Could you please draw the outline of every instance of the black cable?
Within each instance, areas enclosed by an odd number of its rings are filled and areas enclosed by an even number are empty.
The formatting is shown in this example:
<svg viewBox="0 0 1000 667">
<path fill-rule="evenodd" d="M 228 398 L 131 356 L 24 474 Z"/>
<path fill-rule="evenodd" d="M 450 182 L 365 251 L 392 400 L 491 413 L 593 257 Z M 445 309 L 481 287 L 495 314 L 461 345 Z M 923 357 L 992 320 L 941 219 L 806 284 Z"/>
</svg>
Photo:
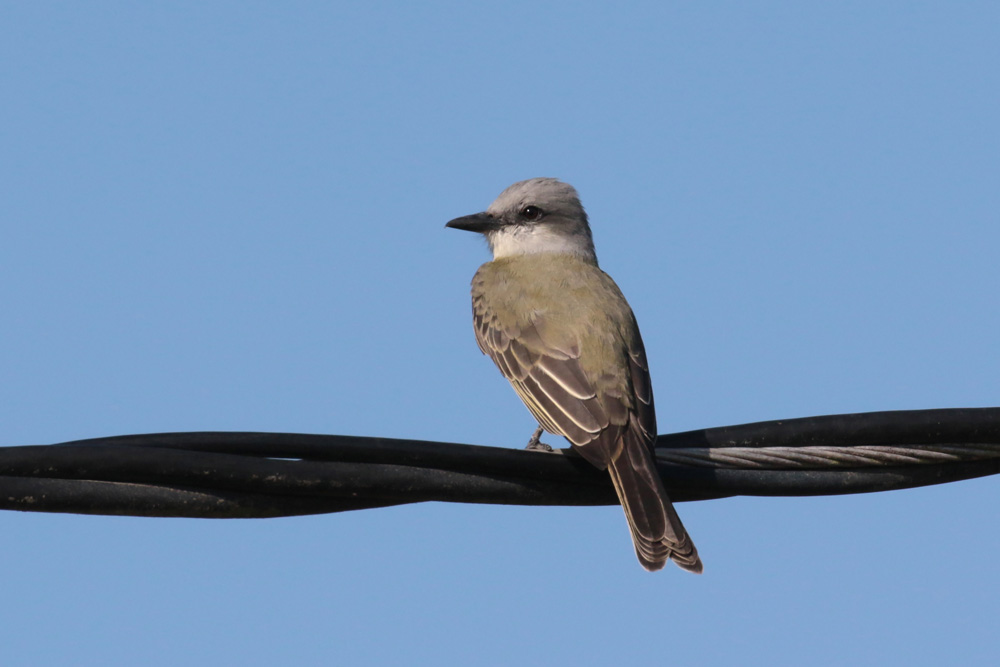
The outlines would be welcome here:
<svg viewBox="0 0 1000 667">
<path fill-rule="evenodd" d="M 597 505 L 617 502 L 606 476 L 566 449 L 550 454 L 513 449 L 408 440 L 348 436 L 233 432 L 198 432 L 119 436 L 78 441 L 56 445 L 0 448 L 0 508 L 30 511 L 220 518 L 243 518 L 314 514 L 429 501 L 539 505 Z M 1000 407 L 867 413 L 782 420 L 677 433 L 658 437 L 659 467 L 672 497 L 679 502 L 739 495 L 798 496 L 882 491 L 967 479 L 1000 472 Z M 822 456 L 813 455 L 815 447 L 822 447 Z"/>
</svg>

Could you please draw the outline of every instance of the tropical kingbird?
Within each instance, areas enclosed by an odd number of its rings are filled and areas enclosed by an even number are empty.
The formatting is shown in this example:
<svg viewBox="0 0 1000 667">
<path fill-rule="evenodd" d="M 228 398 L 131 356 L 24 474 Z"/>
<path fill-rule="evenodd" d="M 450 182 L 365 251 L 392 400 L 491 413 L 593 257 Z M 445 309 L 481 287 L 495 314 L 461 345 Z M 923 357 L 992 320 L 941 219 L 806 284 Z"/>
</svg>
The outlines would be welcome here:
<svg viewBox="0 0 1000 667">
<path fill-rule="evenodd" d="M 536 448 L 541 430 L 566 437 L 575 451 L 599 469 L 607 469 L 627 518 L 638 559 L 646 570 L 660 570 L 668 558 L 689 571 L 702 572 L 698 553 L 671 503 L 655 465 L 654 450 L 656 427 L 652 389 L 644 348 L 633 312 L 615 282 L 599 268 L 587 217 L 574 188 L 553 178 L 535 178 L 510 185 L 484 212 L 453 219 L 446 226 L 485 234 L 494 258 L 479 268 L 471 282 L 475 335 L 480 349 L 494 361 L 540 425 L 528 446 Z"/>
</svg>

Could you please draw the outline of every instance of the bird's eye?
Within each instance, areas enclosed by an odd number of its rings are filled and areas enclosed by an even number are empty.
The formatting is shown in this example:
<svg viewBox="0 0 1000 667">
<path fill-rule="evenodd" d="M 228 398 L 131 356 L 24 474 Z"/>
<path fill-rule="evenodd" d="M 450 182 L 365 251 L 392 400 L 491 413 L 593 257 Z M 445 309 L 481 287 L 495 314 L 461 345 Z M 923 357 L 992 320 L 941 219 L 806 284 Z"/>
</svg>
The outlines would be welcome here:
<svg viewBox="0 0 1000 667">
<path fill-rule="evenodd" d="M 536 206 L 531 205 L 524 207 L 521 211 L 521 217 L 526 220 L 531 221 L 536 221 L 541 219 L 544 215 L 544 211 Z"/>
</svg>

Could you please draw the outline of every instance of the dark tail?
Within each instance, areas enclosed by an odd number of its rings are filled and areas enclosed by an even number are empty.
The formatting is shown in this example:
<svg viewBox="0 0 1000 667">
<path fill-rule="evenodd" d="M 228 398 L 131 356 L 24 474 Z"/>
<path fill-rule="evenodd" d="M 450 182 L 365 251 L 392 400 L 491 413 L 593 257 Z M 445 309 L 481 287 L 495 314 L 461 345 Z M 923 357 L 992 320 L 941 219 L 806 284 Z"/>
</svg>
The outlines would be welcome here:
<svg viewBox="0 0 1000 667">
<path fill-rule="evenodd" d="M 639 561 L 646 570 L 653 571 L 661 569 L 669 558 L 683 569 L 700 574 L 703 568 L 695 546 L 688 535 L 668 496 L 655 466 L 652 452 L 630 429 L 622 435 L 623 444 L 620 455 L 607 466 L 616 491 L 626 515 Z"/>
</svg>

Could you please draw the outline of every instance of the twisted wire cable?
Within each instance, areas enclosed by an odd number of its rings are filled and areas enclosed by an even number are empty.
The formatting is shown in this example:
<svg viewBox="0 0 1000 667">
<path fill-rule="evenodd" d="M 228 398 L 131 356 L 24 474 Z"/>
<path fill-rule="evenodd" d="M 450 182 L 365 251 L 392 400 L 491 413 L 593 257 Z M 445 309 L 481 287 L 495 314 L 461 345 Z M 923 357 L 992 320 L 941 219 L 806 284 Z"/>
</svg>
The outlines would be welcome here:
<svg viewBox="0 0 1000 667">
<path fill-rule="evenodd" d="M 657 461 L 666 464 L 716 468 L 757 469 L 777 470 L 854 468 L 863 467 L 917 465 L 995 459 L 1000 458 L 997 446 L 985 444 L 943 444 L 935 445 L 893 446 L 865 445 L 846 447 L 807 446 L 801 447 L 775 447 L 689 448 L 661 449 L 657 451 Z"/>
<path fill-rule="evenodd" d="M 0 447 L 0 509 L 67 513 L 216 518 L 257 518 L 337 512 L 427 501 L 533 505 L 603 505 L 617 502 L 607 476 L 567 449 L 551 453 L 447 443 L 352 436 L 231 432 L 199 432 L 117 436 L 41 446 Z M 801 496 L 885 491 L 973 478 L 1000 473 L 1000 408 L 961 408 L 852 414 L 763 422 L 662 435 L 657 438 L 657 466 L 673 499 L 680 502 L 744 495 Z"/>
</svg>

